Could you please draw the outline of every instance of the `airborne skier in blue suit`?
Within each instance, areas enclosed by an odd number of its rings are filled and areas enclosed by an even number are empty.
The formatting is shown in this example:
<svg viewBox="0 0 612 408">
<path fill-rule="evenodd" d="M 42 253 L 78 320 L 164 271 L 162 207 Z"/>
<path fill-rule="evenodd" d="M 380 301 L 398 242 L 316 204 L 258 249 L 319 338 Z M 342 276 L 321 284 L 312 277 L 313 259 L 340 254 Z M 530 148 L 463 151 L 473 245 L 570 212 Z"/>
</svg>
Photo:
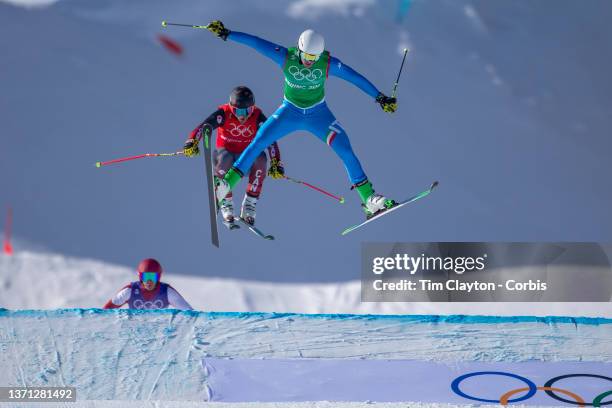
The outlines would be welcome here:
<svg viewBox="0 0 612 408">
<path fill-rule="evenodd" d="M 396 205 L 394 201 L 374 192 L 372 184 L 368 179 L 351 147 L 348 136 L 325 102 L 325 82 L 330 75 L 341 78 L 355 85 L 378 102 L 385 112 L 394 113 L 397 108 L 396 98 L 386 96 L 363 76 L 325 50 L 323 37 L 312 30 L 306 30 L 300 35 L 297 47 L 287 48 L 252 35 L 226 29 L 221 21 L 213 21 L 206 28 L 223 40 L 231 40 L 249 46 L 272 60 L 284 71 L 284 102 L 259 129 L 254 140 L 244 151 L 223 178 L 217 180 L 217 201 L 222 200 L 248 171 L 259 154 L 268 146 L 280 138 L 294 131 L 307 130 L 329 145 L 343 162 L 353 187 L 358 191 L 367 218 Z"/>
</svg>

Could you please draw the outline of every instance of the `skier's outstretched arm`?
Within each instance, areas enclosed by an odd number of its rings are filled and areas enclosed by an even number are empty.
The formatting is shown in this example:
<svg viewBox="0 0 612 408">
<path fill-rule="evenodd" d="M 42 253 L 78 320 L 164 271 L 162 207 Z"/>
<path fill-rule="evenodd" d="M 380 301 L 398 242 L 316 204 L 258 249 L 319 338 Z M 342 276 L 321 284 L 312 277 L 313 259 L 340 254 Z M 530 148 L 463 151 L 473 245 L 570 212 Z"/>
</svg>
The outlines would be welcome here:
<svg viewBox="0 0 612 408">
<path fill-rule="evenodd" d="M 236 31 L 231 31 L 225 27 L 221 21 L 215 20 L 208 24 L 207 29 L 220 38 L 224 40 L 228 39 L 250 47 L 254 49 L 263 55 L 273 60 L 275 63 L 281 67 L 284 63 L 287 53 L 287 49 L 284 47 L 250 34 Z"/>
<path fill-rule="evenodd" d="M 203 136 L 203 132 L 207 129 L 211 132 L 215 129 L 222 125 L 225 119 L 223 110 L 219 109 L 211 114 L 192 131 L 184 144 L 183 151 L 186 157 L 193 157 L 199 154 L 199 142 Z M 210 141 L 212 144 L 212 137 Z"/>
<path fill-rule="evenodd" d="M 191 132 L 189 139 L 194 139 L 198 137 L 199 131 L 206 127 L 210 127 L 211 131 L 217 128 L 223 124 L 225 115 L 223 109 L 218 109 L 212 113 Z"/>
<path fill-rule="evenodd" d="M 192 306 L 170 285 L 167 292 L 168 297 L 168 301 L 171 306 L 176 309 L 185 310 L 193 310 Z"/>
<path fill-rule="evenodd" d="M 329 75 L 335 76 L 345 80 L 351 83 L 373 98 L 375 98 L 381 93 L 369 80 L 349 66 L 345 64 L 337 58 L 331 56 L 329 71 Z"/>
<path fill-rule="evenodd" d="M 281 179 L 285 177 L 285 173 L 284 166 L 281 160 L 279 148 L 277 142 L 273 142 L 268 148 L 268 152 L 270 159 L 270 165 L 268 171 L 269 176 L 275 179 Z"/>
<path fill-rule="evenodd" d="M 287 49 L 282 46 L 263 39 L 253 35 L 241 32 L 233 31 L 228 35 L 228 39 L 250 47 L 257 51 L 261 54 L 269 58 L 273 61 L 281 68 L 284 64 L 287 53 Z"/>
<path fill-rule="evenodd" d="M 397 108 L 396 98 L 388 97 L 378 90 L 369 80 L 349 66 L 345 64 L 337 58 L 331 56 L 329 70 L 329 75 L 335 76 L 345 80 L 351 83 L 376 100 L 386 112 L 394 112 Z"/>
<path fill-rule="evenodd" d="M 131 288 L 129 285 L 124 287 L 107 302 L 103 307 L 105 309 L 112 309 L 119 308 L 128 302 L 130 298 L 131 294 Z"/>
<path fill-rule="evenodd" d="M 281 160 L 280 150 L 276 141 L 267 148 L 268 154 L 271 161 L 276 160 L 279 164 Z M 258 128 L 262 126 L 267 120 L 268 119 L 264 113 L 260 113 L 257 123 Z"/>
<path fill-rule="evenodd" d="M 279 147 L 277 142 L 273 142 L 267 149 L 270 160 L 270 165 L 268 171 L 268 175 L 275 179 L 282 179 L 285 175 L 284 166 L 281 160 L 281 156 Z M 261 113 L 258 120 L 258 129 L 268 118 L 262 113 Z"/>
<path fill-rule="evenodd" d="M 279 162 L 281 162 L 281 156 L 279 147 L 277 143 L 278 142 L 274 142 L 267 148 L 268 150 L 268 154 L 271 160 L 275 160 Z"/>
</svg>

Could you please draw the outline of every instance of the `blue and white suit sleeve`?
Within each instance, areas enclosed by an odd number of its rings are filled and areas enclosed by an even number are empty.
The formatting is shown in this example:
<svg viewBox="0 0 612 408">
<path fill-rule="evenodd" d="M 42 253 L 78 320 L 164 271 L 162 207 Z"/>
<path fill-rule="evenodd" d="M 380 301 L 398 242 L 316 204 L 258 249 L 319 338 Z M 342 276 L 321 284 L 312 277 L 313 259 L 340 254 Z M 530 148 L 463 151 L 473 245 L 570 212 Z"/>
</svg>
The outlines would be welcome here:
<svg viewBox="0 0 612 408">
<path fill-rule="evenodd" d="M 332 56 L 330 60 L 329 75 L 331 75 L 343 79 L 351 83 L 373 98 L 376 98 L 380 92 L 367 78 L 357 72 L 349 66 L 343 63 L 338 59 Z"/>
<path fill-rule="evenodd" d="M 228 37 L 228 39 L 250 47 L 267 57 L 271 59 L 281 68 L 284 64 L 287 53 L 287 48 L 263 39 L 256 36 L 241 32 L 231 31 Z"/>
</svg>

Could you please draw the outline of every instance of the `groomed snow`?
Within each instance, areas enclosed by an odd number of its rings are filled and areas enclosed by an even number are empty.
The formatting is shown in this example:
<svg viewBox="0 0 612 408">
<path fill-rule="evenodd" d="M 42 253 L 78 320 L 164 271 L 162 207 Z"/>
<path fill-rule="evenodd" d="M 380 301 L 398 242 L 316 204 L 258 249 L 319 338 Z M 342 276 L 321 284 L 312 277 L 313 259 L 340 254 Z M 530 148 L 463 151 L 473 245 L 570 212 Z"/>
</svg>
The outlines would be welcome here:
<svg viewBox="0 0 612 408">
<path fill-rule="evenodd" d="M 209 379 L 211 374 L 202 363 L 206 358 L 265 359 L 314 359 L 418 360 L 452 364 L 462 362 L 521 362 L 538 361 L 561 362 L 612 362 L 612 321 L 608 319 L 538 318 L 439 316 L 385 316 L 211 313 L 198 312 L 75 309 L 50 311 L 0 311 L 0 384 L 12 386 L 48 386 L 71 385 L 77 387 L 80 400 L 165 400 L 204 401 L 215 393 Z"/>
<path fill-rule="evenodd" d="M 227 402 L 197 402 L 175 401 L 77 401 L 79 402 L 55 403 L 51 403 L 47 402 L 40 406 L 43 408 L 163 408 L 200 408 L 204 407 L 209 408 L 370 408 L 374 407 L 379 408 L 407 408 L 405 407 L 427 408 L 474 407 L 474 405 L 440 404 L 426 404 L 418 402 L 386 403 L 358 402 L 325 402 L 327 401 L 286 403 L 254 402 L 250 403 L 246 402 L 235 403 Z M 1 406 L 9 408 L 22 408 L 23 404 L 5 403 Z M 491 405 L 483 404 L 478 406 L 483 408 L 488 407 L 499 407 L 499 405 Z M 28 404 L 27 407 L 31 407 L 36 406 L 36 404 Z M 521 407 L 524 405 L 513 405 L 513 407 Z"/>
<path fill-rule="evenodd" d="M 275 403 L 233 403 L 211 402 L 155 401 L 81 401 L 74 403 L 29 403 L 26 407 L 41 408 L 163 408 L 200 408 L 202 407 L 211 408 L 326 408 L 404 408 L 409 407 L 414 408 L 444 408 L 457 407 L 470 408 L 475 406 L 468 404 L 461 405 L 455 404 L 430 404 L 417 402 L 397 403 L 348 402 L 327 402 L 323 401 L 317 402 Z M 25 405 L 14 403 L 6 403 L 1 405 L 10 408 L 21 408 Z M 499 405 L 478 404 L 480 408 L 499 407 Z M 512 406 L 519 408 L 525 406 L 518 404 Z M 540 408 L 538 407 L 530 406 L 530 408 Z"/>
<path fill-rule="evenodd" d="M 360 303 L 360 281 L 354 281 L 326 284 L 277 284 L 217 278 L 209 278 L 178 275 L 168 270 L 162 279 L 173 285 L 195 309 L 204 311 L 322 313 L 383 314 L 460 314 L 510 316 L 516 315 L 612 317 L 612 303 L 541 303 L 529 302 L 517 303 L 491 302 L 471 303 Z M 50 253 L 24 251 L 11 256 L 0 255 L 0 287 L 2 291 L 0 307 L 11 309 L 100 308 L 116 291 L 128 282 L 136 279 L 135 269 L 94 260 L 74 258 Z"/>
</svg>

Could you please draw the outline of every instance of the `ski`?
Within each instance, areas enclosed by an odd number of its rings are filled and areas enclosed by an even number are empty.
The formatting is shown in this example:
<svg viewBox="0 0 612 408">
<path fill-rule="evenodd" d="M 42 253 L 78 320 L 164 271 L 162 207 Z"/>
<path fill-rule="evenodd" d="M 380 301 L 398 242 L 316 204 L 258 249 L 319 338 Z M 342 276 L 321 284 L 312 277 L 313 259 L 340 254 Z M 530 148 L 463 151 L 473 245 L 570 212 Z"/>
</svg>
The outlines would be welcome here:
<svg viewBox="0 0 612 408">
<path fill-rule="evenodd" d="M 264 239 L 269 240 L 273 240 L 276 238 L 272 235 L 266 234 L 264 233 L 256 227 L 246 222 L 245 220 L 240 217 L 237 217 L 238 221 L 248 228 L 248 229 L 256 235 Z"/>
<path fill-rule="evenodd" d="M 398 203 L 394 206 L 375 215 L 363 222 L 352 226 L 344 230 L 342 233 L 343 236 L 369 223 L 402 207 L 407 204 L 411 203 L 425 197 L 430 194 L 433 190 L 438 185 L 438 181 L 434 181 L 428 189 L 406 200 L 402 201 Z"/>
<path fill-rule="evenodd" d="M 234 222 L 236 221 L 229 222 L 223 221 L 223 223 L 229 230 L 240 229 L 240 227 L 239 225 Z"/>
<path fill-rule="evenodd" d="M 208 190 L 210 223 L 211 233 L 211 238 L 212 244 L 219 249 L 219 239 L 217 221 L 217 203 L 215 189 L 212 160 L 212 149 L 210 141 L 210 128 L 206 127 L 204 131 L 203 139 L 205 161 L 207 186 Z"/>
</svg>

